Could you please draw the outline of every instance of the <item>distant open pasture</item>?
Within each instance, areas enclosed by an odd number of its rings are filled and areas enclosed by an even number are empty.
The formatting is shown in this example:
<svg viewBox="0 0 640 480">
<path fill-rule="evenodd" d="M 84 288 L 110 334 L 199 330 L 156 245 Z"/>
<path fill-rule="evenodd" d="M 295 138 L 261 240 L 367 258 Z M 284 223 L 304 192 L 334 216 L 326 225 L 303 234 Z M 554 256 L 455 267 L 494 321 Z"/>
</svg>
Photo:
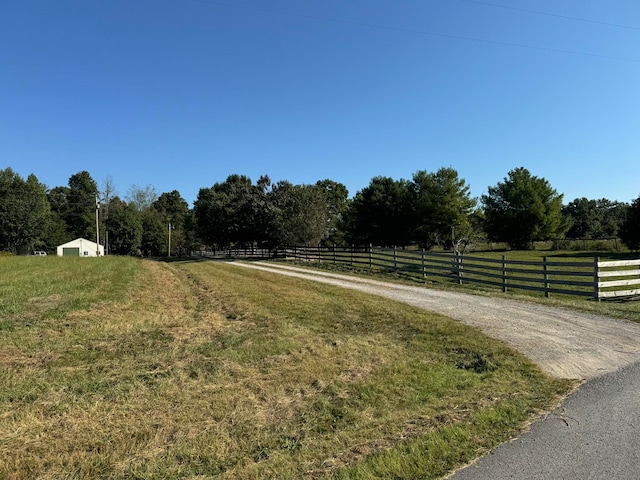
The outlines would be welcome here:
<svg viewBox="0 0 640 480">
<path fill-rule="evenodd" d="M 125 478 L 164 479 L 195 478 L 246 479 L 279 478 L 437 478 L 514 436 L 537 415 L 553 407 L 575 384 L 546 377 L 521 354 L 461 323 L 399 303 L 340 288 L 209 261 L 157 262 L 118 257 L 92 259 L 3 257 L 0 261 L 0 478 L 18 479 Z"/>
</svg>

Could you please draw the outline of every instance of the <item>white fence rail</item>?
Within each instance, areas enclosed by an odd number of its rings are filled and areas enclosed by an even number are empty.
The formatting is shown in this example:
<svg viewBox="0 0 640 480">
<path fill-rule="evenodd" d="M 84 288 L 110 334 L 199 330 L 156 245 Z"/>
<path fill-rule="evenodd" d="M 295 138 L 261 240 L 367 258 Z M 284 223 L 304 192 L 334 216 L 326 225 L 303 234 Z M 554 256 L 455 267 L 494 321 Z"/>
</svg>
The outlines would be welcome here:
<svg viewBox="0 0 640 480">
<path fill-rule="evenodd" d="M 606 261 L 598 261 L 596 278 L 597 284 L 598 299 L 607 298 L 633 296 L 640 295 L 640 259 L 636 260 Z"/>
</svg>

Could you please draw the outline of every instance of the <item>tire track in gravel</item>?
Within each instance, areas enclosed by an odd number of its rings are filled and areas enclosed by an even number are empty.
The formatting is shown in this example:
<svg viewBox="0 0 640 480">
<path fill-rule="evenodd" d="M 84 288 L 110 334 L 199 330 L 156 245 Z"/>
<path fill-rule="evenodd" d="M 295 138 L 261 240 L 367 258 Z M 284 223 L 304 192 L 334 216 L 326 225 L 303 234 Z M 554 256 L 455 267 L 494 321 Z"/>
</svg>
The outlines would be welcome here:
<svg viewBox="0 0 640 480">
<path fill-rule="evenodd" d="M 480 329 L 489 336 L 502 340 L 524 354 L 546 372 L 560 378 L 588 380 L 622 368 L 640 361 L 640 325 L 629 321 L 512 300 L 488 297 L 402 285 L 339 274 L 323 272 L 313 272 L 306 269 L 271 263 L 238 261 L 228 263 L 243 268 L 252 268 L 357 290 L 399 301 L 453 318 Z"/>
</svg>

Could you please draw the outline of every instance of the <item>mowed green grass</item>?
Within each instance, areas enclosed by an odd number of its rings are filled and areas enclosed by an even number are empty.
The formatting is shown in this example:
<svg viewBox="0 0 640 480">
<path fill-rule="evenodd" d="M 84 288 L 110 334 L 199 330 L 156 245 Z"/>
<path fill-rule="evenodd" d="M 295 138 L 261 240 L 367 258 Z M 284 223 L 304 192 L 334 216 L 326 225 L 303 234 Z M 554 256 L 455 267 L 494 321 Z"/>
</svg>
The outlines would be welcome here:
<svg viewBox="0 0 640 480">
<path fill-rule="evenodd" d="M 12 330 L 16 327 L 32 326 L 44 319 L 59 318 L 72 311 L 89 308 L 99 302 L 112 300 L 122 295 L 132 284 L 133 279 L 139 272 L 138 266 L 133 258 L 123 258 L 118 261 L 94 262 L 89 259 L 62 257 L 8 257 L 0 257 L 0 331 Z"/>
<path fill-rule="evenodd" d="M 0 258 L 0 447 L 0 478 L 24 479 L 119 478 L 169 479 L 188 478 L 254 479 L 271 478 L 437 478 L 513 436 L 538 414 L 549 409 L 573 387 L 573 383 L 548 378 L 520 354 L 458 322 L 384 299 L 334 287 L 215 262 L 160 263 L 113 257 L 98 259 Z"/>
</svg>

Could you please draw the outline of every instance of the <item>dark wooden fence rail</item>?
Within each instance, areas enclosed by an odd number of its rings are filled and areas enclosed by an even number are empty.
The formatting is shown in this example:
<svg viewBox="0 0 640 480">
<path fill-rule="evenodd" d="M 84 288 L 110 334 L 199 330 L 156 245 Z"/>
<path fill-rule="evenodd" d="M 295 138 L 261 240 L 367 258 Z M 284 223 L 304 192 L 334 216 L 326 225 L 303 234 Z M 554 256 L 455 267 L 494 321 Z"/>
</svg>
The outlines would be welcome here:
<svg viewBox="0 0 640 480">
<path fill-rule="evenodd" d="M 326 262 L 337 264 L 347 264 L 353 267 L 385 269 L 430 277 L 439 277 L 460 283 L 477 283 L 501 288 L 505 292 L 509 290 L 525 290 L 541 292 L 547 297 L 551 294 L 560 294 L 589 297 L 599 300 L 603 298 L 640 295 L 640 288 L 629 289 L 630 286 L 640 286 L 640 260 L 622 261 L 601 261 L 597 258 L 591 260 L 551 261 L 546 257 L 541 261 L 510 260 L 505 255 L 500 259 L 469 255 L 459 256 L 448 253 L 373 247 L 290 247 L 284 250 L 285 258 L 303 261 Z"/>
</svg>

